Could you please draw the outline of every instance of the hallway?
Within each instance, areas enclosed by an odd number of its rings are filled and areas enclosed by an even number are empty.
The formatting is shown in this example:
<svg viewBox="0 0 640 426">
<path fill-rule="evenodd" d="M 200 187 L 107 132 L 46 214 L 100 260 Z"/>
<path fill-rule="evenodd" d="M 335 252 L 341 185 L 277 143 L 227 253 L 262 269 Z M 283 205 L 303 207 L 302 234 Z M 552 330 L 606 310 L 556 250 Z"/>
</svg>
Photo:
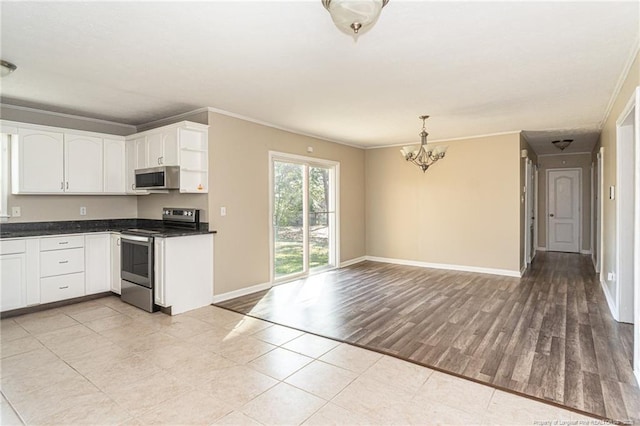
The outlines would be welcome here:
<svg viewBox="0 0 640 426">
<path fill-rule="evenodd" d="M 578 254 L 540 252 L 522 279 L 499 276 L 366 262 L 217 304 L 224 307 L 262 319 L 353 344 L 506 390 L 617 421 L 640 422 L 640 392 L 632 371 L 632 326 L 615 322 L 611 316 L 589 258 Z"/>
</svg>

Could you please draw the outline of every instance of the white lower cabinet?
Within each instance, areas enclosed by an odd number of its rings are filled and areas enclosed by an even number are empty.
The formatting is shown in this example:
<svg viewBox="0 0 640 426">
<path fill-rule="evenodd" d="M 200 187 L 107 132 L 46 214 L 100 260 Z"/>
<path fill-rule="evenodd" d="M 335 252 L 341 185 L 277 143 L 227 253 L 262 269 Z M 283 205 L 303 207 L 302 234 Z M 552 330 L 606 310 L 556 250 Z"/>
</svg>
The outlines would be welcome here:
<svg viewBox="0 0 640 426">
<path fill-rule="evenodd" d="M 38 239 L 33 239 L 0 240 L 0 311 L 3 311 L 22 308 L 31 305 L 40 303 L 40 292 L 38 270 Z"/>
<path fill-rule="evenodd" d="M 85 283 L 84 279 L 85 259 L 84 237 L 80 235 L 70 235 L 40 238 L 40 303 L 47 303 L 85 295 Z"/>
<path fill-rule="evenodd" d="M 117 294 L 121 294 L 121 280 L 120 276 L 121 268 L 121 243 L 120 234 L 114 233 L 110 235 L 111 251 L 111 257 L 110 261 L 111 271 L 111 291 Z"/>
<path fill-rule="evenodd" d="M 85 293 L 85 273 L 75 273 L 43 278 L 41 280 L 41 303 L 46 303 L 83 296 Z"/>
<path fill-rule="evenodd" d="M 89 234 L 85 235 L 85 263 L 84 267 L 85 273 L 85 286 L 86 294 L 93 294 L 103 292 L 107 292 L 111 290 L 111 233 L 97 233 L 95 234 Z"/>
<path fill-rule="evenodd" d="M 165 238 L 155 238 L 154 242 L 155 292 L 155 304 L 165 307 L 171 307 L 171 314 L 174 315 L 212 304 L 213 294 L 213 269 L 212 265 L 213 253 L 213 234 L 203 234 L 199 235 Z"/>
<path fill-rule="evenodd" d="M 24 253 L 0 255 L 0 308 L 2 311 L 20 308 L 26 306 L 26 254 Z"/>
</svg>

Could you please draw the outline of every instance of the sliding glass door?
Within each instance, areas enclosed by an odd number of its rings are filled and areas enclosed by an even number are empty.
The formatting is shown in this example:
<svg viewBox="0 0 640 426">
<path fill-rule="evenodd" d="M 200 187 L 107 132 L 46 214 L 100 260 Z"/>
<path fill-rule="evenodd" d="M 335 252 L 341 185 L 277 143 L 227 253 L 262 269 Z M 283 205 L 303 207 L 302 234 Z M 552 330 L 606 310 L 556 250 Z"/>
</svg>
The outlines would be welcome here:
<svg viewBox="0 0 640 426">
<path fill-rule="evenodd" d="M 337 256 L 337 215 L 336 211 L 337 163 L 304 157 L 271 153 L 271 180 L 272 184 L 271 203 L 272 227 L 272 281 L 283 281 L 314 272 L 335 267 Z"/>
</svg>

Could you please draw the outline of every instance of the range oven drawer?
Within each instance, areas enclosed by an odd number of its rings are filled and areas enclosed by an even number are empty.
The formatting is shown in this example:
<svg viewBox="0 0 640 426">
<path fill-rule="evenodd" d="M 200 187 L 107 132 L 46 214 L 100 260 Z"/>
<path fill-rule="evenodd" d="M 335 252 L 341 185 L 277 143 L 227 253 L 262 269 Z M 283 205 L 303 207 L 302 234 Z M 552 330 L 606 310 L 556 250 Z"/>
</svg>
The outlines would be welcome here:
<svg viewBox="0 0 640 426">
<path fill-rule="evenodd" d="M 45 277 L 82 272 L 84 271 L 84 248 L 74 248 L 76 249 L 45 251 L 40 253 L 40 276 Z"/>
</svg>

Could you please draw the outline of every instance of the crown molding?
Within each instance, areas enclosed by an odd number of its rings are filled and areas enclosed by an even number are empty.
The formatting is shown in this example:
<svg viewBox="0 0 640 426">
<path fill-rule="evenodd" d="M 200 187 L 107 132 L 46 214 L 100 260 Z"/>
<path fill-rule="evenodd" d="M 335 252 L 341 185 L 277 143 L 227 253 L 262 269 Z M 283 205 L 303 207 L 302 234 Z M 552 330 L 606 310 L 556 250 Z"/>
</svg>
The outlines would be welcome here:
<svg viewBox="0 0 640 426">
<path fill-rule="evenodd" d="M 452 142 L 464 140 L 498 136 L 518 134 L 522 133 L 521 129 L 516 131 L 511 131 L 501 132 L 486 134 L 461 137 L 446 139 L 440 139 L 429 141 L 428 144 L 435 143 Z M 368 150 L 371 149 L 378 149 L 385 148 L 402 147 L 410 145 L 418 145 L 421 143 L 418 141 L 413 141 L 409 142 L 369 147 L 363 148 Z"/>
<path fill-rule="evenodd" d="M 571 153 L 559 152 L 561 153 L 547 154 L 539 154 L 538 157 L 549 157 L 562 156 L 581 155 L 592 155 L 592 152 L 569 152 Z"/>
</svg>

